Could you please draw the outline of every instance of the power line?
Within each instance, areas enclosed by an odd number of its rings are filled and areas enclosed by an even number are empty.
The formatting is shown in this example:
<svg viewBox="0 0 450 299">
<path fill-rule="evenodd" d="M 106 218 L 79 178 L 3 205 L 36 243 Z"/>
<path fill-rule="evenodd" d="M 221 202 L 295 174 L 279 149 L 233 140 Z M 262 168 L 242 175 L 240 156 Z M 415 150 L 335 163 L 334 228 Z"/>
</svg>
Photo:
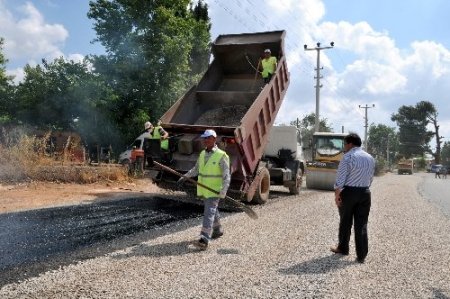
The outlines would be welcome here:
<svg viewBox="0 0 450 299">
<path fill-rule="evenodd" d="M 310 30 L 306 23 L 299 21 L 298 15 L 291 9 L 286 11 L 286 18 L 281 18 L 274 19 L 271 17 L 272 13 L 263 9 L 261 5 L 254 0 L 236 0 L 225 2 L 218 0 L 209 0 L 208 2 L 213 3 L 249 31 L 267 30 L 265 31 L 275 30 L 281 26 L 290 33 L 287 37 L 285 47 L 287 52 L 296 53 L 301 49 L 299 42 L 302 38 L 301 32 L 310 35 L 312 39 L 320 39 L 314 34 L 314 30 Z M 336 97 L 343 100 L 334 103 L 341 105 L 343 109 L 349 110 L 359 114 L 362 114 L 348 99 L 343 93 L 334 86 L 325 78 L 321 78 L 326 82 L 328 82 L 331 88 L 328 90 Z M 304 56 L 299 55 L 302 62 L 292 67 L 302 74 L 309 76 L 311 68 L 315 68 L 314 63 L 309 59 L 304 59 Z M 304 5 L 300 9 L 311 19 L 313 19 L 312 15 Z"/>
</svg>

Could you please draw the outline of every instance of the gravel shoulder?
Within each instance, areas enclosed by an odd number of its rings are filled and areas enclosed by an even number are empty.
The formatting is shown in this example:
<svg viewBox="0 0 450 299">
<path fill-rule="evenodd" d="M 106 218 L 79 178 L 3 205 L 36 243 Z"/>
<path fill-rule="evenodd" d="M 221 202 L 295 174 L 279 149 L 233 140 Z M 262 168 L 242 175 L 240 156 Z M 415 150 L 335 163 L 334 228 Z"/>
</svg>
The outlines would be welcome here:
<svg viewBox="0 0 450 299">
<path fill-rule="evenodd" d="M 421 198 L 418 192 L 421 176 L 403 176 L 388 174 L 376 178 L 372 187 L 373 200 L 369 223 L 369 254 L 365 264 L 356 264 L 352 239 L 349 256 L 344 257 L 332 254 L 329 249 L 337 240 L 338 215 L 331 192 L 302 191 L 299 196 L 280 197 L 270 204 L 254 207 L 260 217 L 257 221 L 249 219 L 244 213 L 234 214 L 224 219 L 225 235 L 211 244 L 207 251 L 201 252 L 195 250 L 188 244 L 198 236 L 200 224 L 181 230 L 167 227 L 167 234 L 154 237 L 151 232 L 140 234 L 131 243 L 135 244 L 114 252 L 64 267 L 18 283 L 6 285 L 0 289 L 0 298 L 450 298 L 450 221 L 433 205 Z"/>
</svg>

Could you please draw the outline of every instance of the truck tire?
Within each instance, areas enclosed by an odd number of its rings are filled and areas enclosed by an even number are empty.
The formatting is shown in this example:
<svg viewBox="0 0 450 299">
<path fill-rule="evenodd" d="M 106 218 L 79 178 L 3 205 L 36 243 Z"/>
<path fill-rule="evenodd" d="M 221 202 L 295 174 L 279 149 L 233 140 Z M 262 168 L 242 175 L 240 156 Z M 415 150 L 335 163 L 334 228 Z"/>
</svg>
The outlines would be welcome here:
<svg viewBox="0 0 450 299">
<path fill-rule="evenodd" d="M 257 204 L 262 204 L 266 203 L 269 197 L 270 185 L 270 176 L 269 171 L 268 169 L 264 167 L 259 172 L 259 176 L 258 174 L 259 179 L 255 195 L 252 201 L 253 202 Z"/>
<path fill-rule="evenodd" d="M 300 191 L 303 181 L 303 172 L 301 168 L 299 167 L 297 171 L 296 182 L 295 180 L 295 185 L 289 186 L 289 193 L 293 195 L 297 195 L 301 192 Z"/>
</svg>

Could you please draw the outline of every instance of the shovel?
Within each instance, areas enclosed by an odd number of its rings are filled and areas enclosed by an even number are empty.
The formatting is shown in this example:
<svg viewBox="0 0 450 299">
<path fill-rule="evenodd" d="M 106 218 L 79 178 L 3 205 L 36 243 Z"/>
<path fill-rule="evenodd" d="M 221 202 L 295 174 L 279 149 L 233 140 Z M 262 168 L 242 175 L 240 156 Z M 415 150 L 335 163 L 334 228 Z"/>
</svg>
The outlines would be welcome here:
<svg viewBox="0 0 450 299">
<path fill-rule="evenodd" d="M 201 183 L 200 183 L 193 179 L 183 175 L 180 173 L 166 166 L 155 161 L 153 161 L 154 164 L 159 167 L 171 173 L 184 178 L 195 185 L 201 186 L 201 187 L 206 189 L 218 195 L 221 193 L 217 191 Z M 258 215 L 251 208 L 227 195 L 224 199 L 230 202 L 245 212 L 250 218 L 254 219 L 258 219 Z"/>
</svg>

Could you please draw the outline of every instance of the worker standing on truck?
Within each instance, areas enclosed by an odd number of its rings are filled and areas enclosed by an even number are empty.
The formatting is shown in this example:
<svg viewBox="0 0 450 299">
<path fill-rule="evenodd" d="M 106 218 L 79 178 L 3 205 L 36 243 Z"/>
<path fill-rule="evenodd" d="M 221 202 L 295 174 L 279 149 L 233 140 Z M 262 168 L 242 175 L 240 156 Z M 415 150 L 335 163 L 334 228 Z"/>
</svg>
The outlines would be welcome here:
<svg viewBox="0 0 450 299">
<path fill-rule="evenodd" d="M 223 235 L 223 230 L 220 221 L 220 217 L 218 207 L 220 199 L 225 197 L 231 180 L 229 164 L 230 164 L 229 157 L 226 152 L 218 148 L 216 141 L 217 135 L 214 130 L 208 129 L 201 135 L 205 148 L 200 154 L 194 167 L 185 174 L 185 176 L 180 178 L 177 183 L 181 186 L 184 182 L 186 177 L 193 177 L 198 176 L 198 182 L 215 190 L 220 194 L 217 194 L 197 185 L 197 196 L 204 201 L 204 212 L 201 232 L 199 239 L 192 244 L 199 249 L 206 250 L 211 239 L 216 239 Z"/>
<path fill-rule="evenodd" d="M 265 49 L 264 52 L 264 57 L 261 61 L 262 70 L 261 74 L 265 84 L 269 83 L 273 74 L 275 73 L 277 66 L 277 61 L 276 57 L 272 56 L 271 55 L 271 50 L 269 49 Z"/>
</svg>

